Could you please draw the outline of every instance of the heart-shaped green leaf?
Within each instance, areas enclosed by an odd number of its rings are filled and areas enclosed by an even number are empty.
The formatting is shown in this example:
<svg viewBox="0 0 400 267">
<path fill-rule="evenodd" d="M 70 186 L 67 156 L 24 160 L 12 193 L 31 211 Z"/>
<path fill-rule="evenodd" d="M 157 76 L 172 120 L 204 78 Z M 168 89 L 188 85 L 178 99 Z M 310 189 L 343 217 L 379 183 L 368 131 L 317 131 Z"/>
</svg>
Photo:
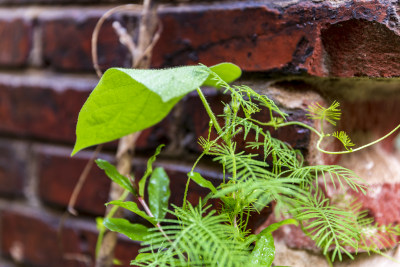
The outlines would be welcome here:
<svg viewBox="0 0 400 267">
<path fill-rule="evenodd" d="M 162 120 L 182 97 L 203 85 L 218 86 L 215 82 L 206 80 L 210 75 L 210 70 L 205 66 L 199 65 L 157 70 L 148 70 L 113 68 L 106 71 L 80 111 L 76 129 L 77 139 L 72 154 L 73 155 L 83 148 L 115 140 L 124 136 L 150 127 Z M 222 78 L 229 82 L 240 76 L 235 65 L 228 63 L 223 63 L 210 68 Z"/>
</svg>

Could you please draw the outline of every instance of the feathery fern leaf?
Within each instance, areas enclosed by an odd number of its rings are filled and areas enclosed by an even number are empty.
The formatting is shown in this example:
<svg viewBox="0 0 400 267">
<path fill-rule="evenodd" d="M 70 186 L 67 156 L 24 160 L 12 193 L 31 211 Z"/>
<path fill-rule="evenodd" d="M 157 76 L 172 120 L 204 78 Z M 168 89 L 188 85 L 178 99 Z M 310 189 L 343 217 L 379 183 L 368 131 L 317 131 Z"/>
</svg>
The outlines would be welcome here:
<svg viewBox="0 0 400 267">
<path fill-rule="evenodd" d="M 340 132 L 337 131 L 333 133 L 332 136 L 335 137 L 342 143 L 346 150 L 352 150 L 347 147 L 349 147 L 356 145 L 353 143 L 352 142 L 349 136 L 344 131 L 340 131 Z"/>
<path fill-rule="evenodd" d="M 330 200 L 324 197 L 321 191 L 318 191 L 314 194 L 310 194 L 307 201 L 301 200 L 296 200 L 298 207 L 291 209 L 290 213 L 294 215 L 297 220 L 302 221 L 303 229 L 310 238 L 315 241 L 317 246 L 322 248 L 325 255 L 328 253 L 329 249 L 332 249 L 332 254 L 331 259 L 333 262 L 337 256 L 342 261 L 342 254 L 347 254 L 350 258 L 354 258 L 349 251 L 349 247 L 357 249 L 361 234 L 357 222 L 357 217 L 353 212 L 330 205 Z"/>
<path fill-rule="evenodd" d="M 232 238 L 234 229 L 228 225 L 228 218 L 224 215 L 216 215 L 214 210 L 204 215 L 207 208 L 203 209 L 201 205 L 194 207 L 189 204 L 186 210 L 176 207 L 174 212 L 170 212 L 178 218 L 178 220 L 163 220 L 167 225 L 162 227 L 164 233 L 159 232 L 157 228 L 153 229 L 154 234 L 150 234 L 144 243 L 147 247 L 142 248 L 139 252 L 144 253 L 152 252 L 155 256 L 154 258 L 148 257 L 143 259 L 146 263 L 157 260 L 159 266 L 241 266 L 245 265 L 250 254 L 249 244 L 245 242 L 240 242 Z M 138 261 L 133 261 L 134 264 L 143 264 L 143 261 L 139 259 Z"/>
<path fill-rule="evenodd" d="M 345 189 L 344 184 L 346 184 L 353 190 L 357 192 L 359 191 L 365 194 L 365 181 L 360 178 L 357 174 L 350 170 L 341 166 L 335 165 L 317 165 L 315 166 L 307 166 L 295 169 L 292 171 L 286 171 L 279 174 L 283 177 L 287 176 L 290 177 L 300 179 L 304 182 L 301 183 L 304 185 L 308 183 L 311 183 L 321 177 L 324 183 L 325 187 L 327 187 L 327 179 L 331 182 L 336 190 L 336 183 L 340 184 L 340 188 Z"/>
<path fill-rule="evenodd" d="M 239 181 L 235 183 L 229 183 L 225 185 L 212 197 L 216 198 L 220 198 L 228 196 L 233 193 L 235 193 L 236 199 L 240 197 L 242 202 L 246 205 L 253 205 L 258 210 L 260 210 L 261 206 L 269 203 L 275 201 L 289 205 L 293 202 L 293 199 L 302 199 L 306 202 L 306 198 L 302 189 L 298 185 L 301 181 L 300 179 L 286 178 L 282 178 L 278 179 L 250 179 L 243 181 Z"/>
</svg>

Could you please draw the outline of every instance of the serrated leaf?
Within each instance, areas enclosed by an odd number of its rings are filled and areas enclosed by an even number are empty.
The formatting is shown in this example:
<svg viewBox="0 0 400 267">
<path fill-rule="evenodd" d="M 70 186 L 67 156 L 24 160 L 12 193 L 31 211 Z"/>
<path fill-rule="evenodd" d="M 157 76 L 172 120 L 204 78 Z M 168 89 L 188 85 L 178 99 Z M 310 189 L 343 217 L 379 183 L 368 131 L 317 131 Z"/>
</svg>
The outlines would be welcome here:
<svg viewBox="0 0 400 267">
<path fill-rule="evenodd" d="M 109 230 L 123 234 L 130 238 L 131 240 L 138 241 L 144 241 L 145 237 L 149 234 L 148 228 L 140 224 L 133 224 L 128 221 L 128 220 L 120 218 L 106 218 L 103 223 L 105 227 L 107 227 Z"/>
<path fill-rule="evenodd" d="M 221 63 L 210 67 L 210 70 L 217 74 L 219 77 L 227 83 L 230 83 L 234 81 L 240 77 L 242 73 L 241 69 L 236 65 L 231 63 Z M 207 86 L 211 86 L 216 88 L 220 88 L 221 87 L 215 79 L 214 80 L 211 74 L 202 85 Z"/>
<path fill-rule="evenodd" d="M 157 166 L 154 170 L 150 178 L 148 188 L 149 207 L 154 216 L 158 220 L 163 219 L 167 213 L 168 203 L 171 194 L 169 186 L 169 178 L 167 174 L 163 168 Z"/>
<path fill-rule="evenodd" d="M 218 192 L 217 191 L 213 184 L 209 181 L 204 178 L 197 172 L 190 172 L 186 175 L 189 175 L 187 176 L 199 185 L 199 186 L 204 187 L 209 189 L 214 193 Z"/>
<path fill-rule="evenodd" d="M 271 266 L 274 259 L 275 253 L 274 239 L 271 233 L 266 233 L 262 235 L 261 235 L 256 244 L 251 254 L 251 265 L 254 266 L 258 266 L 269 267 Z"/>
<path fill-rule="evenodd" d="M 155 161 L 157 156 L 160 154 L 161 150 L 165 145 L 162 144 L 157 147 L 155 152 L 153 156 L 151 156 L 147 162 L 147 167 L 145 172 L 143 176 L 139 182 L 139 195 L 142 197 L 144 197 L 144 191 L 146 183 L 147 178 L 152 174 L 153 170 L 152 165 Z"/>
<path fill-rule="evenodd" d="M 128 201 L 115 200 L 108 203 L 107 204 L 117 205 L 118 206 L 126 209 L 136 214 L 152 223 L 154 226 L 158 223 L 157 222 L 155 218 L 148 215 L 143 211 L 139 209 L 136 202 Z"/>
<path fill-rule="evenodd" d="M 90 146 L 115 140 L 129 134 L 148 128 L 162 120 L 182 97 L 201 86 L 206 80 L 210 74 L 206 66 L 199 65 L 197 66 L 189 66 L 158 70 L 125 69 L 119 68 L 112 68 L 106 71 L 80 111 L 76 131 L 77 138 L 72 155 L 85 148 Z M 229 81 L 238 75 L 233 64 L 226 63 L 213 69 Z M 232 70 L 236 74 L 229 75 L 226 70 Z"/>
<path fill-rule="evenodd" d="M 104 170 L 106 174 L 111 180 L 130 192 L 134 195 L 136 195 L 137 194 L 131 183 L 129 179 L 123 175 L 119 173 L 115 166 L 111 164 L 105 160 L 99 159 L 98 158 L 95 162 L 100 169 Z"/>
</svg>

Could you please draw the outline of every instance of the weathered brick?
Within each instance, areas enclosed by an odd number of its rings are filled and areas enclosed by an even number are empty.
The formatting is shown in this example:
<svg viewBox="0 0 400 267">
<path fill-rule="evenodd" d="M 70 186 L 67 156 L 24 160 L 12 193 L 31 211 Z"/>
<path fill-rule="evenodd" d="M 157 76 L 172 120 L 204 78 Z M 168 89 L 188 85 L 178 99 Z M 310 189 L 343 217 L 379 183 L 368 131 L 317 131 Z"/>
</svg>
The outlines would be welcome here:
<svg viewBox="0 0 400 267">
<path fill-rule="evenodd" d="M 97 231 L 95 227 L 94 218 L 91 222 L 72 219 L 65 220 L 62 228 L 59 228 L 61 219 L 42 211 L 18 207 L 11 208 L 3 209 L 1 215 L 1 244 L 2 254 L 28 266 L 40 266 L 44 267 L 59 266 L 93 266 L 94 254 L 97 237 Z M 130 260 L 136 256 L 139 246 L 137 243 L 127 240 L 127 238 L 121 238 L 116 249 L 116 257 L 124 263 L 124 266 L 128 266 Z"/>
<path fill-rule="evenodd" d="M 0 194 L 7 196 L 22 196 L 24 183 L 27 175 L 28 157 L 28 150 L 26 144 L 17 141 L 5 139 L 0 139 Z"/>
<path fill-rule="evenodd" d="M 94 72 L 91 53 L 91 40 L 93 31 L 96 24 L 101 15 L 107 11 L 106 9 L 97 9 L 92 12 L 81 9 L 70 9 L 60 11 L 56 14 L 44 14 L 39 21 L 43 32 L 43 54 L 45 63 L 58 70 L 76 71 L 87 71 Z M 119 43 L 118 38 L 111 25 L 112 20 L 108 20 L 103 26 L 99 34 L 98 47 L 98 56 L 99 64 L 103 70 L 112 67 L 129 67 L 131 63 L 130 56 L 127 50 L 123 45 Z"/>
<path fill-rule="evenodd" d="M 1 15 L 0 20 L 0 34 L 1 38 L 0 47 L 0 66 L 5 67 L 19 67 L 27 65 L 28 58 L 31 50 L 32 44 L 32 34 L 33 30 L 32 23 L 29 21 L 21 18 L 15 17 L 8 18 Z"/>
<path fill-rule="evenodd" d="M 0 74 L 0 116 L 2 123 L 0 127 L 1 132 L 23 137 L 31 137 L 56 141 L 73 142 L 75 138 L 75 127 L 78 113 L 85 100 L 95 85 L 95 79 L 82 79 L 71 77 L 50 76 L 44 77 L 27 77 L 24 75 L 18 75 Z"/>
<path fill-rule="evenodd" d="M 0 133 L 27 138 L 34 138 L 44 140 L 73 144 L 76 138 L 75 131 L 78 114 L 83 104 L 97 83 L 97 79 L 90 77 L 86 78 L 77 76 L 50 75 L 45 73 L 43 77 L 39 77 L 22 75 L 0 74 L 0 119 L 2 122 L 0 125 Z M 171 137 L 168 133 L 168 128 L 173 122 L 171 118 L 170 117 L 153 127 L 144 131 L 138 140 L 137 145 L 137 149 L 142 150 L 154 149 L 158 144 L 162 143 L 169 144 Z M 115 148 L 116 144 L 114 143 L 108 146 Z M 42 76 L 43 72 L 38 75 Z"/>
<path fill-rule="evenodd" d="M 34 149 L 37 162 L 37 173 L 39 181 L 38 189 L 40 199 L 46 204 L 59 207 L 66 208 L 71 197 L 73 191 L 86 164 L 90 158 L 90 153 L 81 153 L 71 159 L 70 155 L 71 149 L 48 146 L 36 145 Z M 100 215 L 104 214 L 105 210 L 104 204 L 108 199 L 110 181 L 105 175 L 103 171 L 94 164 L 87 178 L 77 199 L 75 207 L 78 212 L 83 212 L 89 214 Z"/>
<path fill-rule="evenodd" d="M 398 58 L 400 54 L 400 36 L 385 25 L 374 21 L 370 21 L 363 19 L 353 19 L 332 25 L 322 32 L 321 39 L 327 53 L 329 62 L 328 66 L 330 75 L 346 77 L 359 76 L 384 77 L 400 76 L 400 64 Z"/>
<path fill-rule="evenodd" d="M 288 3 L 275 1 L 266 3 L 242 3 L 170 9 L 162 10 L 161 17 L 164 27 L 164 31 L 155 49 L 153 60 L 153 66 L 185 65 L 199 62 L 210 65 L 226 61 L 235 63 L 247 71 L 278 71 L 292 73 L 304 72 L 319 76 L 333 75 L 346 77 L 359 75 L 376 76 L 399 76 L 398 58 L 399 36 L 399 21 L 395 5 L 389 1 L 359 1 L 348 4 L 325 1 L 317 3 L 310 1 L 300 1 Z M 364 63 L 368 63 L 367 68 L 360 70 Z M 328 57 L 324 57 L 324 51 L 328 52 Z M 344 69 L 341 64 L 347 64 Z M 392 63 L 386 65 L 387 60 Z"/>
</svg>

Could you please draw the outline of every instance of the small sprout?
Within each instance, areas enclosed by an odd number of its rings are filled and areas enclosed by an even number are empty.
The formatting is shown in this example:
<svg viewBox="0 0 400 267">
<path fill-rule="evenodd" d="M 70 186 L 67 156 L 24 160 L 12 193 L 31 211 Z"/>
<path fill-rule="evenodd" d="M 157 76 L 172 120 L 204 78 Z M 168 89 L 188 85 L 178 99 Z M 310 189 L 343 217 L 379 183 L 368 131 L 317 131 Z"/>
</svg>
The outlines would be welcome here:
<svg viewBox="0 0 400 267">
<path fill-rule="evenodd" d="M 338 108 L 340 104 L 336 101 L 334 101 L 331 105 L 330 107 L 326 108 L 322 107 L 318 102 L 313 104 L 309 105 L 307 111 L 310 113 L 305 115 L 314 120 L 325 120 L 331 124 L 335 126 L 336 126 L 336 121 L 339 121 L 340 119 L 341 112 L 339 108 Z"/>
<path fill-rule="evenodd" d="M 341 141 L 344 146 L 348 151 L 352 151 L 352 149 L 347 147 L 350 147 L 356 145 L 353 143 L 352 142 L 349 136 L 343 131 L 337 131 L 332 134 L 332 136 L 337 138 L 340 142 Z"/>
</svg>

